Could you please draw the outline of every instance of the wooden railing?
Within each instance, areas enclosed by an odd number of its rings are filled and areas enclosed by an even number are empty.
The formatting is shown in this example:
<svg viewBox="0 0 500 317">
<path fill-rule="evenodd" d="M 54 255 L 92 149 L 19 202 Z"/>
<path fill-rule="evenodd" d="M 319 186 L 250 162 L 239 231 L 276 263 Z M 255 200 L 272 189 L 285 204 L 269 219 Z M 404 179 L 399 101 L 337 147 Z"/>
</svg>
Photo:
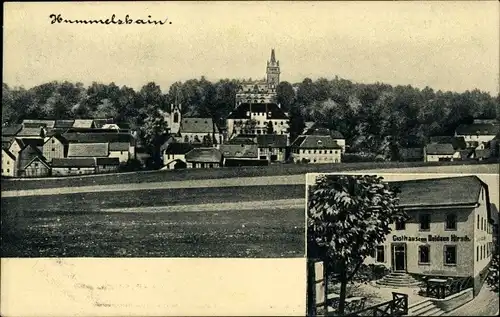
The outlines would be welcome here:
<svg viewBox="0 0 500 317">
<path fill-rule="evenodd" d="M 402 316 L 408 314 L 408 295 L 400 293 L 392 292 L 393 300 L 389 301 L 365 308 L 361 310 L 347 314 L 345 316 Z"/>
<path fill-rule="evenodd" d="M 447 280 L 443 280 L 443 282 L 434 282 L 433 279 L 428 279 L 426 282 L 426 296 L 439 299 L 442 299 L 460 292 L 466 289 L 473 287 L 473 281 L 472 277 L 465 277 L 463 278 L 448 278 Z"/>
</svg>

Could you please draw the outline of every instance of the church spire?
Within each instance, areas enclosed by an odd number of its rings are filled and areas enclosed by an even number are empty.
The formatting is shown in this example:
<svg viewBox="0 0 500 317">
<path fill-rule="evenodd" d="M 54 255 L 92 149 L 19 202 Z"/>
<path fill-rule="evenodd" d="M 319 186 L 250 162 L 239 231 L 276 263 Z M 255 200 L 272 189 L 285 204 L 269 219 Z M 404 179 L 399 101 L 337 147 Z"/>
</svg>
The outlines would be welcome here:
<svg viewBox="0 0 500 317">
<path fill-rule="evenodd" d="M 270 62 L 274 64 L 276 61 L 275 55 L 275 51 L 273 48 L 271 52 L 271 57 Z"/>
</svg>

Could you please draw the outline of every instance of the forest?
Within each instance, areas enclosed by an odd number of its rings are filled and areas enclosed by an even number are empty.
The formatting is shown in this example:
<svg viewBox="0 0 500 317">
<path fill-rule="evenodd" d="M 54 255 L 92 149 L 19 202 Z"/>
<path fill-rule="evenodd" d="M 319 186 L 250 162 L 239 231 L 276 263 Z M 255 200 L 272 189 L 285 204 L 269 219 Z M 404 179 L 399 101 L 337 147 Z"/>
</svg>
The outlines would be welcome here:
<svg viewBox="0 0 500 317">
<path fill-rule="evenodd" d="M 429 87 L 421 89 L 410 86 L 393 86 L 381 83 L 367 84 L 353 82 L 336 76 L 332 79 L 321 78 L 316 80 L 308 78 L 299 83 L 281 82 L 278 87 L 278 101 L 284 110 L 289 113 L 291 124 L 290 132 L 292 140 L 303 131 L 305 122 L 312 121 L 340 132 L 344 135 L 351 152 L 364 152 L 382 156 L 389 160 L 398 160 L 399 148 L 423 146 L 431 135 L 452 135 L 459 124 L 470 123 L 474 119 L 500 119 L 500 95 L 494 96 L 477 89 L 461 93 L 436 91 Z M 125 86 L 120 87 L 114 83 L 106 84 L 94 82 L 88 87 L 81 83 L 62 82 L 54 81 L 27 89 L 22 87 L 10 87 L 4 82 L 2 88 L 2 126 L 20 122 L 24 119 L 112 118 L 119 123 L 127 123 L 149 134 L 151 143 L 165 124 L 159 116 L 158 110 L 167 111 L 174 102 L 181 102 L 183 115 L 209 117 L 222 125 L 235 105 L 235 96 L 241 80 L 225 79 L 213 83 L 202 77 L 181 82 L 174 82 L 165 94 L 161 87 L 153 82 L 148 83 L 138 90 Z"/>
</svg>

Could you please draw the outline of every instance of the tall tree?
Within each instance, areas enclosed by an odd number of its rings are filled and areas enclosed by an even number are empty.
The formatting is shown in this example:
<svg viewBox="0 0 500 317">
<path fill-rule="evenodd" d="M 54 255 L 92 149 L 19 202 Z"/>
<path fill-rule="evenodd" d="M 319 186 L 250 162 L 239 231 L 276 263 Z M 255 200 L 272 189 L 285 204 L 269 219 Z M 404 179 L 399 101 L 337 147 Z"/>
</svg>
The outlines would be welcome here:
<svg viewBox="0 0 500 317">
<path fill-rule="evenodd" d="M 390 233 L 390 222 L 406 218 L 404 212 L 398 208 L 397 189 L 392 189 L 382 177 L 362 175 L 329 175 L 318 177 L 315 184 L 309 188 L 308 207 L 308 237 L 309 247 L 321 255 L 327 263 L 334 263 L 338 274 L 341 287 L 338 314 L 344 315 L 347 284 L 354 276 L 365 259 L 377 246 L 385 241 L 386 235 Z"/>
<path fill-rule="evenodd" d="M 290 110 L 295 98 L 295 92 L 292 86 L 289 82 L 284 81 L 279 83 L 276 90 L 277 94 L 277 100 L 283 110 L 286 112 L 290 111 Z"/>
</svg>

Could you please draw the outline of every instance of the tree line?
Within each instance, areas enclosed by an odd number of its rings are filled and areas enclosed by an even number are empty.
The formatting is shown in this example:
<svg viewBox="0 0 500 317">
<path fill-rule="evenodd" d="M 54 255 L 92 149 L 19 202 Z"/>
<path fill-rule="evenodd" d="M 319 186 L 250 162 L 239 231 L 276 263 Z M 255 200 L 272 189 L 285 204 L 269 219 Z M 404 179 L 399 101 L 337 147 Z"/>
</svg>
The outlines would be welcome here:
<svg viewBox="0 0 500 317">
<path fill-rule="evenodd" d="M 381 83 L 363 84 L 336 77 L 330 80 L 323 78 L 314 81 L 308 78 L 299 83 L 281 82 L 277 88 L 278 100 L 284 110 L 289 113 L 291 122 L 290 134 L 293 139 L 303 131 L 306 121 L 313 121 L 326 127 L 341 132 L 350 146 L 350 151 L 370 153 L 397 161 L 401 147 L 416 147 L 424 145 L 431 135 L 451 135 L 459 124 L 472 122 L 472 118 L 500 119 L 500 95 L 494 96 L 477 89 L 461 93 L 436 91 L 428 87 L 421 89 L 410 86 L 393 86 Z M 55 81 L 30 88 L 13 87 L 3 84 L 2 105 L 2 125 L 20 122 L 24 119 L 85 118 L 112 118 L 117 122 L 127 123 L 134 127 L 165 125 L 158 117 L 158 110 L 169 111 L 172 103 L 181 103 L 183 115 L 210 117 L 220 124 L 224 124 L 224 120 L 235 107 L 235 97 L 241 80 L 225 79 L 213 83 L 202 77 L 181 82 L 176 82 L 170 86 L 167 93 L 163 93 L 159 85 L 150 82 L 138 90 L 125 86 L 119 87 L 114 83 L 106 84 L 94 82 L 86 88 L 82 83 L 60 82 Z"/>
</svg>

